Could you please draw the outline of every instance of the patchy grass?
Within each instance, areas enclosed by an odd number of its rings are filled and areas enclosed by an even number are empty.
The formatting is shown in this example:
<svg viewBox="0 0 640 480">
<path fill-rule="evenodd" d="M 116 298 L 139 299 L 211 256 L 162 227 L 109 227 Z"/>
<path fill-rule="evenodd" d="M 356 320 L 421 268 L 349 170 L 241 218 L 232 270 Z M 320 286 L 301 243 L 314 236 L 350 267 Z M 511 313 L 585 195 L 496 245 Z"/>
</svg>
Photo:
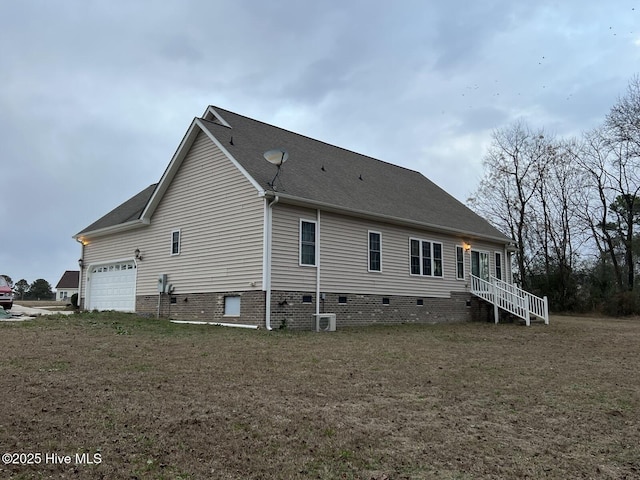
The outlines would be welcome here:
<svg viewBox="0 0 640 480">
<path fill-rule="evenodd" d="M 553 317 L 550 327 L 478 324 L 341 329 L 333 334 L 283 331 L 271 332 L 172 323 L 115 313 L 89 314 L 57 316 L 21 323 L 0 323 L 0 389 L 4 401 L 0 412 L 0 452 L 42 453 L 39 465 L 0 465 L 0 478 L 39 478 L 224 479 L 271 478 L 364 479 L 640 478 L 640 320 Z M 60 465 L 46 461 L 45 454 L 72 455 L 72 463 Z M 75 463 L 75 453 L 102 460 L 99 464 Z"/>
</svg>

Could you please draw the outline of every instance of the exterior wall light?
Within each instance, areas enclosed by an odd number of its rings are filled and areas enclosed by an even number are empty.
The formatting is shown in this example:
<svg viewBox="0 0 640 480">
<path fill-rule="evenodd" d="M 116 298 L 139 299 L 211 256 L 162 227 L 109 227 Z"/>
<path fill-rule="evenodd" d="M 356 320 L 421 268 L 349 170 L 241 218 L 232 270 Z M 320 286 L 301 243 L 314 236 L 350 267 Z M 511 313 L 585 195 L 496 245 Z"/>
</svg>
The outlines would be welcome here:
<svg viewBox="0 0 640 480">
<path fill-rule="evenodd" d="M 78 261 L 78 266 L 79 264 L 80 269 L 82 269 L 84 265 L 84 262 L 82 258 L 81 257 Z"/>
<path fill-rule="evenodd" d="M 134 252 L 135 258 L 137 260 L 142 260 L 142 257 L 140 249 L 136 248 Z"/>
</svg>

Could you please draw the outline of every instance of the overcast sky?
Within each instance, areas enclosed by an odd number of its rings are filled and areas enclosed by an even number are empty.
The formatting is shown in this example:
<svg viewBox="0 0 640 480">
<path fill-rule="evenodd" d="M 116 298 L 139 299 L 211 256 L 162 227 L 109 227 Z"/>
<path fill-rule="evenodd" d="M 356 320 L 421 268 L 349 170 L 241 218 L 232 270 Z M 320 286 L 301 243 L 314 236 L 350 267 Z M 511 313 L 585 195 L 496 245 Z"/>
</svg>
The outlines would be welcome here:
<svg viewBox="0 0 640 480">
<path fill-rule="evenodd" d="M 640 1 L 566 0 L 562 1 L 468 0 L 425 1 L 185 0 L 178 1 L 0 0 L 0 177 L 2 233 L 0 272 L 16 280 L 45 278 L 54 287 L 66 269 L 76 269 L 81 249 L 71 236 L 147 186 L 158 181 L 193 118 L 210 104 L 418 171 L 464 202 L 476 189 L 482 170 L 481 162 L 494 130 L 522 120 L 560 136 L 577 135 L 598 125 L 640 67 Z"/>
</svg>

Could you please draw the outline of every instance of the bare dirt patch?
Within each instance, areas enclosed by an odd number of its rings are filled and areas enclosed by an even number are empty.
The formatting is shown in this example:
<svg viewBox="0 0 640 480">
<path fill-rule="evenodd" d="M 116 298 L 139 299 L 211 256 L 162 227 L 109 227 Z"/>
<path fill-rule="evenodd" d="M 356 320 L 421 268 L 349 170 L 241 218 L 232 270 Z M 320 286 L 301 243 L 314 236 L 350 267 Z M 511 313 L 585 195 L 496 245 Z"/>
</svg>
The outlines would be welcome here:
<svg viewBox="0 0 640 480">
<path fill-rule="evenodd" d="M 475 324 L 342 329 L 334 333 L 252 331 L 208 326 L 181 325 L 117 314 L 85 314 L 0 325 L 0 445 L 3 452 L 42 453 L 39 465 L 0 465 L 0 478 L 170 479 L 311 478 L 403 479 L 550 478 L 640 479 L 640 321 L 555 317 L 549 326 Z M 46 463 L 46 453 L 72 456 L 72 465 Z M 76 463 L 75 453 L 99 456 L 99 464 Z"/>
</svg>

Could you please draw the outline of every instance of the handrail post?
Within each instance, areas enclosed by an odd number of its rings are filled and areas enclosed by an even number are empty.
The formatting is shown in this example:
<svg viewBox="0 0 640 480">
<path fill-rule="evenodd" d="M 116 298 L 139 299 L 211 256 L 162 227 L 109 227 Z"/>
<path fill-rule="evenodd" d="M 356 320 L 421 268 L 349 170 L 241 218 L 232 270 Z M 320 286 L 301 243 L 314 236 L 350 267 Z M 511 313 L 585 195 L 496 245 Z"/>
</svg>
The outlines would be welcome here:
<svg viewBox="0 0 640 480">
<path fill-rule="evenodd" d="M 525 298 L 525 318 L 526 326 L 530 326 L 530 303 L 529 296 L 525 294 L 524 300 Z"/>
<path fill-rule="evenodd" d="M 547 296 L 544 296 L 543 299 L 544 319 L 545 324 L 548 325 L 549 325 L 549 319 L 548 304 L 548 300 Z"/>
</svg>

